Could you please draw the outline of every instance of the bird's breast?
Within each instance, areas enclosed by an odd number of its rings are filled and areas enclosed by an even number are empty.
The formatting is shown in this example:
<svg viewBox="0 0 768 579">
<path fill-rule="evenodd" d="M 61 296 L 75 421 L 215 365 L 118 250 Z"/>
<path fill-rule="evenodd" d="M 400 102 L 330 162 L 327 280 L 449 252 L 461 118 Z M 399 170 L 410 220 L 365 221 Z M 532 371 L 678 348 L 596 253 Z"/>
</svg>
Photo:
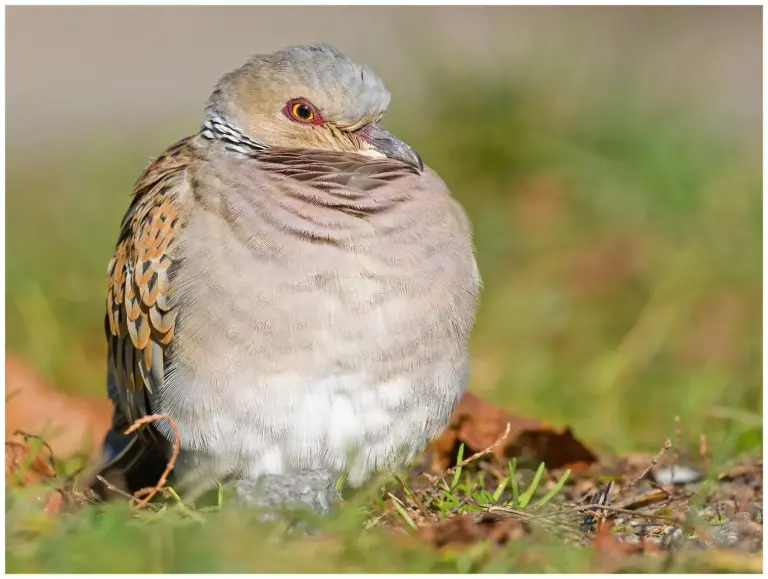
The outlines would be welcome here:
<svg viewBox="0 0 768 579">
<path fill-rule="evenodd" d="M 471 243 L 445 206 L 433 205 L 430 212 L 401 204 L 391 211 L 362 216 L 326 207 L 319 213 L 304 201 L 300 209 L 244 189 L 217 196 L 193 209 L 182 238 L 184 258 L 176 274 L 179 309 L 176 334 L 168 355 L 166 390 L 160 396 L 160 409 L 173 415 L 189 446 L 227 453 L 234 439 L 246 454 L 263 457 L 255 468 L 275 473 L 287 464 L 310 466 L 326 461 L 328 466 L 344 465 L 346 444 L 363 445 L 372 461 L 384 460 L 401 444 L 414 452 L 442 427 L 465 384 L 468 368 L 467 337 L 474 316 L 477 282 Z M 213 420 L 216 428 L 203 426 Z"/>
</svg>

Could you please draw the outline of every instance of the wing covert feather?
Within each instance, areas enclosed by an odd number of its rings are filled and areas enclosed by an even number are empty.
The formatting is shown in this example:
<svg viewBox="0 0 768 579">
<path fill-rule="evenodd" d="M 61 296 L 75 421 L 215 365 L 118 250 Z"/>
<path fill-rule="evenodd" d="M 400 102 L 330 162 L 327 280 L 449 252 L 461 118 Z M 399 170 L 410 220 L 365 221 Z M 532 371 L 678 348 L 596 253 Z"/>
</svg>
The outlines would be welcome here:
<svg viewBox="0 0 768 579">
<path fill-rule="evenodd" d="M 109 347 L 109 364 L 116 381 L 117 402 L 122 407 L 129 424 L 148 413 L 148 396 L 157 391 L 164 378 L 164 351 L 173 339 L 177 313 L 171 267 L 175 260 L 174 253 L 185 208 L 184 200 L 186 170 L 194 155 L 190 137 L 172 146 L 146 168 L 133 189 L 133 200 L 122 222 L 120 235 L 107 273 L 106 330 Z"/>
</svg>

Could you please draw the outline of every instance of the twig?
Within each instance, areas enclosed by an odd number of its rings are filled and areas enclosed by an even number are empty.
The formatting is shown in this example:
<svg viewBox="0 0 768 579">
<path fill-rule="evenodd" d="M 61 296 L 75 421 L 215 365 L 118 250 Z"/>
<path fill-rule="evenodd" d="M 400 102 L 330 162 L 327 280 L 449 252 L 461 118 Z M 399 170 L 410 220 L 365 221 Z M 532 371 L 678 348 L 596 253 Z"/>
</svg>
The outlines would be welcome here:
<svg viewBox="0 0 768 579">
<path fill-rule="evenodd" d="M 175 463 L 180 451 L 180 433 L 174 420 L 168 414 L 153 414 L 136 420 L 125 432 L 126 435 L 132 433 L 142 425 L 154 422 L 160 419 L 165 418 L 169 423 L 175 435 L 171 456 L 163 473 L 154 488 L 148 492 L 146 497 L 138 502 L 137 507 L 140 508 L 146 505 L 163 487 L 167 480 L 168 476 L 174 467 Z M 139 492 L 146 490 L 142 489 Z"/>
<path fill-rule="evenodd" d="M 511 423 L 508 422 L 504 432 L 501 437 L 488 447 L 476 453 L 450 469 L 443 474 L 443 476 L 454 473 L 456 469 L 463 467 L 484 455 L 489 454 L 509 436 L 511 429 Z"/>
<path fill-rule="evenodd" d="M 97 475 L 96 478 L 109 490 L 127 498 L 131 500 L 131 501 L 136 500 L 134 496 L 119 488 L 115 486 L 110 483 L 100 475 Z"/>
<path fill-rule="evenodd" d="M 647 468 L 635 479 L 631 482 L 629 484 L 626 488 L 632 488 L 642 480 L 659 461 L 664 454 L 672 447 L 671 440 L 667 439 L 664 445 L 657 455 L 652 458 L 651 462 Z"/>
<path fill-rule="evenodd" d="M 492 505 L 476 505 L 484 512 L 500 514 L 510 518 L 515 518 L 527 522 L 536 521 L 545 524 L 555 525 L 560 528 L 568 530 L 581 537 L 587 536 L 580 530 L 578 525 L 566 521 L 552 520 L 558 517 L 572 513 L 572 511 L 555 512 L 534 514 L 529 513 L 524 510 L 508 507 Z"/>
</svg>

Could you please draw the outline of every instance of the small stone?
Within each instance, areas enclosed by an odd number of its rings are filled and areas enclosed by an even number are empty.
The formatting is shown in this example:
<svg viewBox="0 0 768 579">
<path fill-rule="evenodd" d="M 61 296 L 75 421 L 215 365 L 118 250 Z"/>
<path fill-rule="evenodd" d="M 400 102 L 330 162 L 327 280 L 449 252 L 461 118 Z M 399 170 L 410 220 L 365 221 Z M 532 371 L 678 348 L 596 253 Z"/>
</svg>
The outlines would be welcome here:
<svg viewBox="0 0 768 579">
<path fill-rule="evenodd" d="M 639 544 L 641 540 L 639 536 L 635 534 L 628 533 L 624 533 L 623 535 L 622 533 L 621 539 L 630 544 Z"/>
<path fill-rule="evenodd" d="M 684 538 L 683 532 L 681 528 L 674 526 L 670 526 L 667 530 L 667 539 L 668 543 L 676 545 L 682 542 Z"/>
<path fill-rule="evenodd" d="M 651 473 L 656 483 L 663 485 L 672 484 L 686 484 L 695 482 L 701 479 L 702 473 L 691 468 L 681 465 L 677 465 L 673 467 L 660 467 Z"/>
<path fill-rule="evenodd" d="M 718 513 L 725 519 L 731 518 L 736 514 L 737 510 L 735 501 L 731 500 L 726 500 L 718 503 L 717 508 Z"/>
<path fill-rule="evenodd" d="M 738 543 L 739 539 L 739 535 L 734 521 L 727 521 L 719 525 L 714 526 L 711 535 L 715 542 L 724 547 L 731 547 Z"/>
<path fill-rule="evenodd" d="M 262 509 L 273 510 L 291 508 L 304 508 L 315 514 L 330 514 L 333 504 L 341 500 L 341 496 L 336 489 L 336 478 L 330 473 L 323 471 L 304 471 L 282 475 L 265 475 L 257 481 L 245 480 L 234 481 L 234 487 L 237 499 L 247 506 Z M 273 517 L 266 516 L 262 518 L 268 519 Z"/>
</svg>

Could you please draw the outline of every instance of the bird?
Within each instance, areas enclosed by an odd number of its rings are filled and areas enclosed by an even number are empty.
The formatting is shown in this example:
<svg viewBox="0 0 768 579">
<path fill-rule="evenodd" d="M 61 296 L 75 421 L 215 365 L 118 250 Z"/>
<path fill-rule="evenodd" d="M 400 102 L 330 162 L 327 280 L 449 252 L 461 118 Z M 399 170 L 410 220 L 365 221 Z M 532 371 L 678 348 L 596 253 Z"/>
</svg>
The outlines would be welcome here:
<svg viewBox="0 0 768 579">
<path fill-rule="evenodd" d="M 103 442 L 99 467 L 130 492 L 156 483 L 178 442 L 180 449 L 172 474 L 193 497 L 227 479 L 237 481 L 247 490 L 264 477 L 280 481 L 323 480 L 324 489 L 340 477 L 357 487 L 377 473 L 407 466 L 444 427 L 466 387 L 469 374 L 469 342 L 481 288 L 470 221 L 441 178 L 424 163 L 416 151 L 380 124 L 392 97 L 370 66 L 359 63 L 329 44 L 311 44 L 256 55 L 219 79 L 206 103 L 204 120 L 196 133 L 175 143 L 149 164 L 137 180 L 107 272 L 105 331 L 108 345 L 107 394 L 113 405 L 112 425 Z M 170 416 L 141 426 L 136 433 L 124 433 L 137 420 L 155 414 Z"/>
</svg>

